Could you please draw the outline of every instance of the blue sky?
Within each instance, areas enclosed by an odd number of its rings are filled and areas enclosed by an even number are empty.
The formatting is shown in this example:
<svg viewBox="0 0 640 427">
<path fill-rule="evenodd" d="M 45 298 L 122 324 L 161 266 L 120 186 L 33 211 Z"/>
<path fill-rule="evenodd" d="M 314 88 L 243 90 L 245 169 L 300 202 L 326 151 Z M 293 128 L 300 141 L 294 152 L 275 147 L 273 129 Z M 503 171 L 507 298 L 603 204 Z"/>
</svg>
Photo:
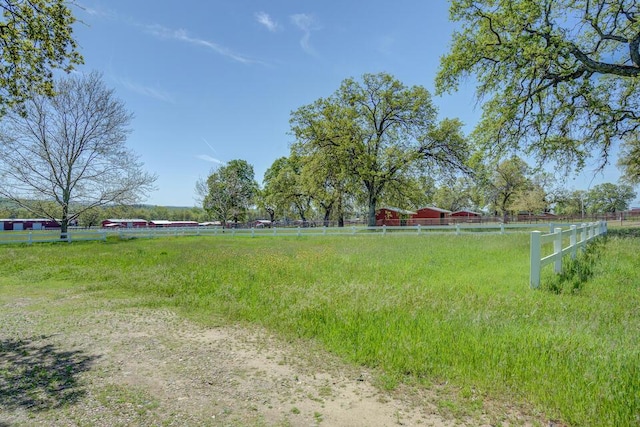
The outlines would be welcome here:
<svg viewBox="0 0 640 427">
<path fill-rule="evenodd" d="M 256 180 L 261 184 L 265 172 L 278 157 L 287 156 L 292 137 L 289 133 L 289 119 L 291 111 L 333 93 L 346 77 L 358 78 L 365 73 L 388 72 L 408 86 L 421 85 L 433 92 L 433 84 L 440 57 L 446 52 L 454 25 L 448 21 L 448 2 L 444 0 L 399 0 L 393 3 L 379 0 L 332 2 L 317 0 L 173 1 L 81 0 L 73 10 L 79 20 L 74 33 L 86 62 L 77 71 L 101 71 L 107 86 L 113 89 L 134 115 L 128 146 L 139 155 L 147 170 L 158 175 L 157 188 L 144 203 L 173 206 L 196 206 L 195 183 L 221 164 L 234 159 L 244 159 L 254 167 Z M 472 130 L 480 115 L 473 93 L 473 84 L 462 85 L 459 93 L 433 98 L 441 117 L 459 117 L 465 124 L 467 133 Z M 566 188 L 584 189 L 602 182 L 616 182 L 620 174 L 614 166 L 594 177 L 592 169 L 566 182 Z"/>
</svg>

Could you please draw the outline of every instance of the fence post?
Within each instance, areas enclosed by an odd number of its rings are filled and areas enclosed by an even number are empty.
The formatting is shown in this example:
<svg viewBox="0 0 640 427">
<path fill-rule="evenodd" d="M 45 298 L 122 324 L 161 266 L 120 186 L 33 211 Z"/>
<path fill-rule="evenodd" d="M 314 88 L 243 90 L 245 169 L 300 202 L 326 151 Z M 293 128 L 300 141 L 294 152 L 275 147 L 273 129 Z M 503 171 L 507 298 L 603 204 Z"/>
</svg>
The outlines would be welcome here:
<svg viewBox="0 0 640 427">
<path fill-rule="evenodd" d="M 505 234 L 505 227 L 504 223 L 500 223 L 500 234 L 503 235 Z"/>
<path fill-rule="evenodd" d="M 417 234 L 419 235 L 421 232 L 421 225 L 419 224 L 417 224 Z"/>
<path fill-rule="evenodd" d="M 581 247 L 584 251 L 586 245 L 587 239 L 587 224 L 585 223 L 584 222 L 581 226 Z"/>
<path fill-rule="evenodd" d="M 554 259 L 555 257 L 554 266 L 554 270 L 557 274 L 562 272 L 562 228 L 554 228 Z"/>
<path fill-rule="evenodd" d="M 456 235 L 460 235 L 460 227 L 459 223 L 456 223 L 455 226 L 456 231 Z"/>
<path fill-rule="evenodd" d="M 297 228 L 297 235 L 298 237 L 301 236 L 301 229 L 299 225 Z"/>
<path fill-rule="evenodd" d="M 352 234 L 355 235 L 356 233 L 356 227 L 354 226 L 352 226 Z"/>
<path fill-rule="evenodd" d="M 530 287 L 534 289 L 539 287 L 540 283 L 541 257 L 541 231 L 531 231 L 530 250 Z"/>
<path fill-rule="evenodd" d="M 326 235 L 327 233 L 327 226 L 324 226 L 323 229 L 323 233 L 321 234 Z"/>
<path fill-rule="evenodd" d="M 251 237 L 255 237 L 255 231 L 254 227 L 251 227 Z"/>
<path fill-rule="evenodd" d="M 549 223 L 549 233 L 552 234 L 554 233 L 554 230 L 553 223 Z"/>
<path fill-rule="evenodd" d="M 32 233 L 31 230 L 28 234 L 28 243 L 30 246 L 33 242 L 32 241 Z"/>
<path fill-rule="evenodd" d="M 576 225 L 572 225 L 570 226 L 571 232 L 570 239 L 571 255 L 572 259 L 575 259 L 577 255 L 577 227 Z"/>
<path fill-rule="evenodd" d="M 383 224 L 382 229 L 382 234 L 385 235 L 386 233 L 386 225 Z"/>
</svg>

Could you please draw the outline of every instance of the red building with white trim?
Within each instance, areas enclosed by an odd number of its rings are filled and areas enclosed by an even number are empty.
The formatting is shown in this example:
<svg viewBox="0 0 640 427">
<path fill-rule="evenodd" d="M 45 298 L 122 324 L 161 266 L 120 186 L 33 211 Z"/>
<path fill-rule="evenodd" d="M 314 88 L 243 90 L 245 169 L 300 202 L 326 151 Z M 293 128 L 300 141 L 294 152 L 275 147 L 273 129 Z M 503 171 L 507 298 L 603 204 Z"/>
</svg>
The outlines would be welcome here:
<svg viewBox="0 0 640 427">
<path fill-rule="evenodd" d="M 411 225 L 444 225 L 448 223 L 448 218 L 452 211 L 431 206 L 427 206 L 419 209 L 417 211 L 411 218 Z"/>
<path fill-rule="evenodd" d="M 56 221 L 46 218 L 37 218 L 35 219 L 0 219 L 0 231 L 11 231 L 32 230 L 57 229 L 62 226 Z"/>
<path fill-rule="evenodd" d="M 385 225 L 390 226 L 397 226 L 408 225 L 408 222 L 412 216 L 416 214 L 416 212 L 400 209 L 398 208 L 386 207 L 380 209 L 376 211 L 376 226 L 381 226 Z"/>
</svg>

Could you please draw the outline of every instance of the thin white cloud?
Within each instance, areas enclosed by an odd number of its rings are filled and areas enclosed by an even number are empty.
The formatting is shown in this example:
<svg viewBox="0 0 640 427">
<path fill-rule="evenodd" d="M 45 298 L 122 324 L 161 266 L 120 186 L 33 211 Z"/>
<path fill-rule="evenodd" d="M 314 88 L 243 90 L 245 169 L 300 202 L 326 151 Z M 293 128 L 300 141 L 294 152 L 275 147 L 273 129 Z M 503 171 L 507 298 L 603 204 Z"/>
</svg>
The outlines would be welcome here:
<svg viewBox="0 0 640 427">
<path fill-rule="evenodd" d="M 267 28 L 270 32 L 276 32 L 278 31 L 280 27 L 277 22 L 274 21 L 267 13 L 263 12 L 259 12 L 255 14 L 256 21 L 261 24 Z"/>
<path fill-rule="evenodd" d="M 224 162 L 218 159 L 217 159 L 205 154 L 200 154 L 202 155 L 198 155 L 197 158 L 204 161 L 217 164 L 224 165 Z"/>
<path fill-rule="evenodd" d="M 390 35 L 385 35 L 378 38 L 377 43 L 377 50 L 381 53 L 387 55 L 391 54 L 393 52 L 393 48 L 395 41 L 394 37 Z"/>
<path fill-rule="evenodd" d="M 165 102 L 174 103 L 173 97 L 168 93 L 159 89 L 154 88 L 137 83 L 132 81 L 128 79 L 119 79 L 120 84 L 121 84 L 126 88 L 131 91 L 137 93 L 141 95 Z"/>
<path fill-rule="evenodd" d="M 72 2 L 71 4 L 81 10 L 88 15 L 96 17 L 107 18 L 115 18 L 116 16 L 115 12 L 109 10 L 102 7 L 98 8 L 93 8 L 85 5 L 79 2 Z"/>
<path fill-rule="evenodd" d="M 316 57 L 317 53 L 311 45 L 310 41 L 311 37 L 311 33 L 316 30 L 320 29 L 312 15 L 304 14 L 295 14 L 291 16 L 291 20 L 295 26 L 303 32 L 303 35 L 300 41 L 300 44 L 304 51 Z"/>
<path fill-rule="evenodd" d="M 256 63 L 256 61 L 236 53 L 230 49 L 211 41 L 190 36 L 186 30 L 182 29 L 175 30 L 155 24 L 146 26 L 146 31 L 158 38 L 175 40 L 198 46 L 204 47 L 213 51 L 216 53 L 241 63 L 246 64 Z"/>
</svg>

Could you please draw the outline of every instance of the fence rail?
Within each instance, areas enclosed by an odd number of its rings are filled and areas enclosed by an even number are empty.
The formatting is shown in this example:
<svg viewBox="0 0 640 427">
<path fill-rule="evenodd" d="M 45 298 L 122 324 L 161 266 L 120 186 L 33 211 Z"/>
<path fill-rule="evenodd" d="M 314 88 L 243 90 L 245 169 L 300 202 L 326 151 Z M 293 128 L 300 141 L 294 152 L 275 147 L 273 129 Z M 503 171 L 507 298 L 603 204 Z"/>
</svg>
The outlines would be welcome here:
<svg viewBox="0 0 640 427">
<path fill-rule="evenodd" d="M 567 227 L 572 224 L 546 223 L 537 224 L 464 224 L 433 226 L 414 225 L 410 226 L 380 226 L 376 227 L 358 226 L 336 227 L 304 227 L 240 228 L 204 227 L 185 227 L 165 228 L 159 227 L 137 228 L 120 228 L 108 231 L 122 238 L 151 238 L 165 236 L 248 236 L 252 237 L 263 236 L 297 236 L 346 235 L 365 234 L 370 235 L 383 234 L 397 235 L 402 234 L 417 235 L 431 233 L 469 234 L 482 232 L 504 234 L 516 232 L 524 232 L 532 230 L 547 230 L 551 232 L 558 227 Z"/>
<path fill-rule="evenodd" d="M 0 244 L 18 244 L 49 243 L 80 241 L 90 241 L 99 240 L 106 241 L 107 233 L 105 230 L 79 230 L 72 232 L 62 233 L 58 230 L 48 230 L 44 231 L 35 230 L 31 231 L 12 231 L 0 232 Z"/>
<path fill-rule="evenodd" d="M 588 242 L 601 235 L 606 234 L 607 230 L 607 223 L 602 221 L 587 224 L 575 225 L 570 225 L 569 229 L 563 230 L 559 227 L 555 227 L 549 234 L 544 234 L 540 231 L 532 231 L 530 245 L 530 284 L 531 288 L 538 288 L 540 285 L 541 271 L 544 266 L 553 263 L 554 265 L 554 271 L 558 274 L 562 272 L 562 258 L 569 253 L 574 260 L 577 255 L 579 249 L 584 249 Z M 553 242 L 553 248 L 551 253 L 542 257 L 543 247 L 550 245 Z M 563 243 L 568 241 L 568 246 L 563 247 Z"/>
</svg>

